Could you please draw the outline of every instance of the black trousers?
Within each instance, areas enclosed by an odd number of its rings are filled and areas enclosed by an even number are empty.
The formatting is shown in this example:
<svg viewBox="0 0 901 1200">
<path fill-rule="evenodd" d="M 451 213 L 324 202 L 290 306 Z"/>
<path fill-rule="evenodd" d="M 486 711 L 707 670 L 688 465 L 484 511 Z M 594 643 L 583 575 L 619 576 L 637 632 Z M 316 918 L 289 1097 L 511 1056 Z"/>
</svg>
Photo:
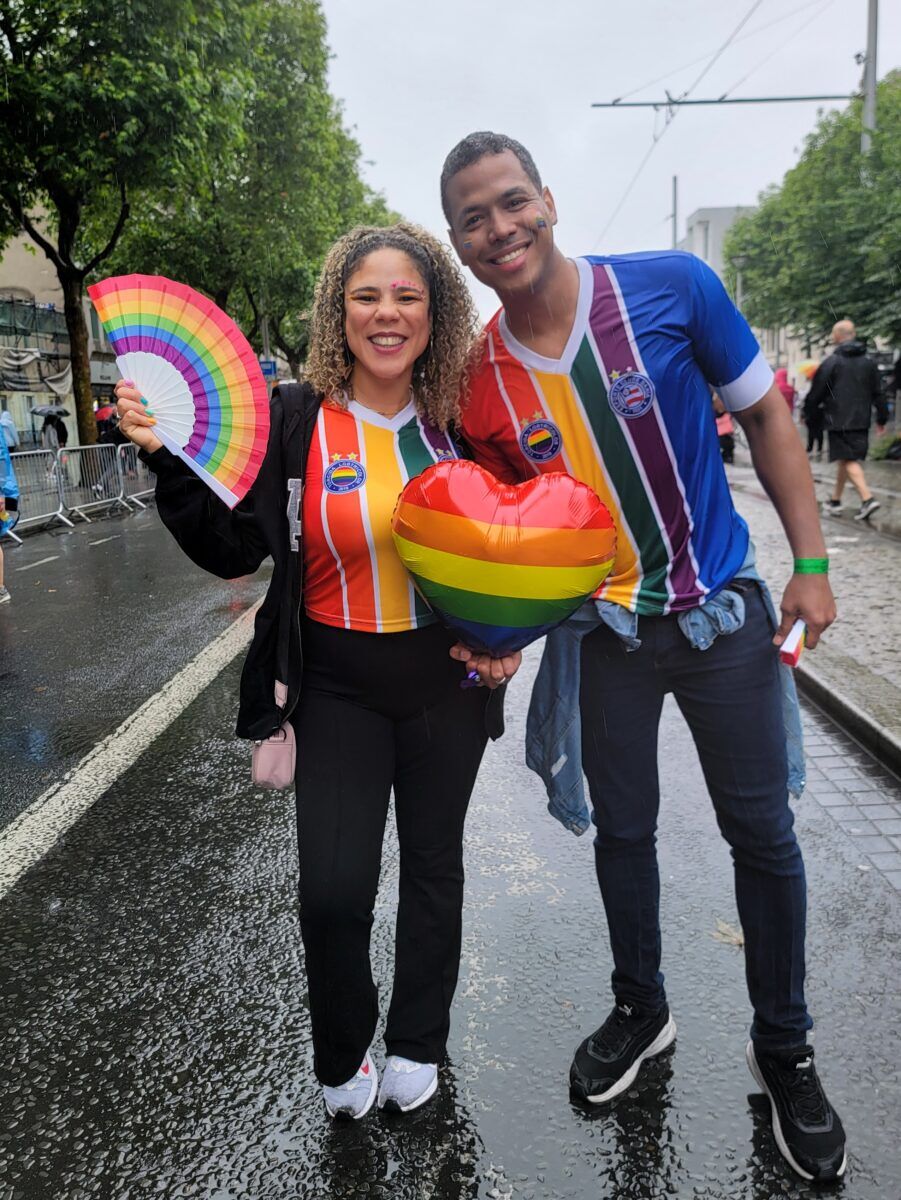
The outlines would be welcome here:
<svg viewBox="0 0 901 1200">
<path fill-rule="evenodd" d="M 612 981 L 616 999 L 656 1013 L 665 1001 L 659 916 L 660 887 L 655 841 L 659 803 L 658 728 L 665 695 L 672 692 L 691 730 L 721 832 L 731 847 L 738 909 L 744 935 L 747 986 L 755 1013 L 750 1035 L 763 1051 L 804 1044 L 812 1022 L 804 998 L 806 889 L 803 861 L 795 836 L 787 786 L 788 771 L 777 654 L 771 642 L 774 630 L 758 587 L 745 584 L 746 618 L 744 626 L 702 651 L 692 649 L 673 616 L 639 618 L 640 649 L 627 653 L 615 633 L 603 626 L 583 639 L 581 667 L 582 755 L 594 807 L 596 869 L 606 913 L 615 968 Z"/>
<path fill-rule="evenodd" d="M 485 721 L 486 689 L 460 689 L 463 666 L 449 658 L 448 649 L 455 639 L 439 625 L 402 633 L 376 634 L 339 630 L 306 619 L 303 630 L 304 682 L 294 721 L 298 744 L 296 777 L 300 876 L 300 925 L 305 952 L 316 1074 L 321 1083 L 336 1086 L 350 1078 L 360 1065 L 375 1033 L 379 996 L 370 970 L 369 945 L 390 793 L 394 790 L 400 861 L 394 980 L 385 1036 L 387 1052 L 426 1062 L 438 1062 L 444 1054 L 459 966 L 463 885 L 462 842 L 465 814 L 487 739 Z"/>
</svg>

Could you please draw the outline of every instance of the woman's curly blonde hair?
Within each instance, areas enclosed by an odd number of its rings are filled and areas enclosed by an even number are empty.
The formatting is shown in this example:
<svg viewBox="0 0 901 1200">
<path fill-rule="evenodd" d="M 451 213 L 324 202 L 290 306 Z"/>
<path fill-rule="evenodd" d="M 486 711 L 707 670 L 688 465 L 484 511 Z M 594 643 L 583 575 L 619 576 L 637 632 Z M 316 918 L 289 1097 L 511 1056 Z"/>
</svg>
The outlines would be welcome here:
<svg viewBox="0 0 901 1200">
<path fill-rule="evenodd" d="M 352 274 L 368 255 L 385 247 L 405 252 L 417 267 L 428 288 L 431 325 L 429 344 L 414 365 L 413 382 L 414 401 L 420 414 L 443 431 L 459 417 L 477 344 L 479 321 L 463 275 L 440 240 L 414 224 L 400 223 L 387 227 L 358 226 L 339 239 L 327 254 L 315 291 L 310 330 L 310 350 L 305 374 L 317 390 L 341 404 L 343 392 L 348 391 L 353 362 L 345 337 L 345 285 Z"/>
</svg>

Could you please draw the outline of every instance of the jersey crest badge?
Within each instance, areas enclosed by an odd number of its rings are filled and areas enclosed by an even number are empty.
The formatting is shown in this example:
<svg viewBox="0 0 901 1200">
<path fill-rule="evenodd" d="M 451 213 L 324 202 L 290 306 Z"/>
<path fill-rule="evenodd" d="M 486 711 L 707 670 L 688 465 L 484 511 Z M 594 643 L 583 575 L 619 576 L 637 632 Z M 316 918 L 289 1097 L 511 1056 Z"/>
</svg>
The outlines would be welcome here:
<svg viewBox="0 0 901 1200">
<path fill-rule="evenodd" d="M 330 463 L 323 476 L 323 485 L 327 491 L 333 494 L 342 494 L 354 491 L 361 487 L 366 479 L 366 471 L 364 466 L 360 463 L 356 454 L 351 453 L 346 455 L 333 454 Z"/>
<path fill-rule="evenodd" d="M 653 382 L 645 375 L 634 370 L 618 376 L 612 383 L 608 395 L 609 404 L 614 413 L 628 419 L 635 419 L 644 415 L 655 404 L 656 392 Z"/>
<path fill-rule="evenodd" d="M 519 438 L 520 447 L 526 458 L 535 463 L 546 463 L 559 454 L 562 446 L 562 439 L 559 429 L 540 412 L 536 412 L 531 419 L 521 421 L 521 432 Z"/>
</svg>

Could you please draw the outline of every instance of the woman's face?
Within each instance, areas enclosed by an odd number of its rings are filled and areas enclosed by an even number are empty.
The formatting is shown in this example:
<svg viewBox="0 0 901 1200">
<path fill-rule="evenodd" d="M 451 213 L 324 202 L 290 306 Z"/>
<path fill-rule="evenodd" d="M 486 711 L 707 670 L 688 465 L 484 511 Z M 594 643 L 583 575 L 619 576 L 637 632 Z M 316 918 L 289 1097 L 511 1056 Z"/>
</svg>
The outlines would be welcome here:
<svg viewBox="0 0 901 1200">
<path fill-rule="evenodd" d="M 345 336 L 356 365 L 378 379 L 395 380 L 412 373 L 413 366 L 428 344 L 430 333 L 430 311 L 427 285 L 415 264 L 405 253 L 393 248 L 382 248 L 371 253 L 357 265 L 345 285 Z"/>
</svg>

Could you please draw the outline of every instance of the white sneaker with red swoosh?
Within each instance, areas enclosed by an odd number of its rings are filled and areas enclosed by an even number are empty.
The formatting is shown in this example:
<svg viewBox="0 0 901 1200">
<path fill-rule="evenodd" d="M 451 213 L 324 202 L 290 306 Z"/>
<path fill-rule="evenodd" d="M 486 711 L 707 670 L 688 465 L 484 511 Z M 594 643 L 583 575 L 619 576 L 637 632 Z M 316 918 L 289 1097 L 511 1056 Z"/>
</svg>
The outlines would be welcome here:
<svg viewBox="0 0 901 1200">
<path fill-rule="evenodd" d="M 376 1067 L 369 1051 L 367 1051 L 364 1061 L 351 1079 L 338 1087 L 323 1086 L 322 1090 L 327 1111 L 332 1118 L 357 1120 L 366 1115 L 376 1099 L 378 1088 L 378 1077 Z"/>
</svg>

